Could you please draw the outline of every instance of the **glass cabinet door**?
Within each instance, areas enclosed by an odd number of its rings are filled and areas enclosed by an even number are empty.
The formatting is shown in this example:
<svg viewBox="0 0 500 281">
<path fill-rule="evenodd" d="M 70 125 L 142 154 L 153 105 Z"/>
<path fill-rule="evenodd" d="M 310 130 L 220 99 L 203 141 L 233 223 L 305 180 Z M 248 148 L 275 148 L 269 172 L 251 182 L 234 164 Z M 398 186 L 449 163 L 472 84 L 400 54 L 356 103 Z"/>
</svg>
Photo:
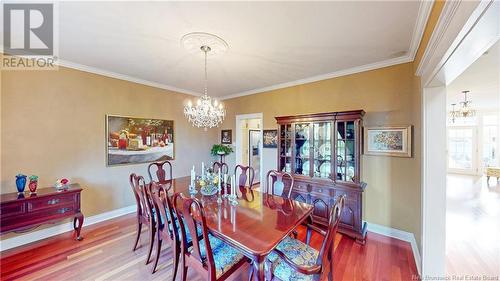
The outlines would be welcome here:
<svg viewBox="0 0 500 281">
<path fill-rule="evenodd" d="M 295 161 L 295 169 L 294 174 L 308 175 L 309 177 L 312 166 L 310 156 L 311 141 L 310 138 L 310 123 L 299 123 L 295 125 L 295 149 L 294 153 Z"/>
<path fill-rule="evenodd" d="M 336 156 L 336 179 L 342 181 L 355 182 L 356 176 L 356 166 L 355 157 L 356 153 L 355 126 L 355 121 L 337 121 L 336 131 L 337 135 Z"/>
<path fill-rule="evenodd" d="M 331 146 L 332 142 L 331 134 L 331 130 L 332 122 L 318 122 L 313 124 L 314 141 L 313 145 L 314 151 L 314 169 L 313 176 L 321 178 L 331 178 L 331 172 L 332 150 Z"/>
<path fill-rule="evenodd" d="M 280 150 L 279 161 L 280 167 L 279 165 L 279 170 L 285 172 L 293 172 L 291 167 L 292 161 L 291 162 L 292 156 L 292 128 L 290 124 L 285 125 L 280 125 Z"/>
</svg>

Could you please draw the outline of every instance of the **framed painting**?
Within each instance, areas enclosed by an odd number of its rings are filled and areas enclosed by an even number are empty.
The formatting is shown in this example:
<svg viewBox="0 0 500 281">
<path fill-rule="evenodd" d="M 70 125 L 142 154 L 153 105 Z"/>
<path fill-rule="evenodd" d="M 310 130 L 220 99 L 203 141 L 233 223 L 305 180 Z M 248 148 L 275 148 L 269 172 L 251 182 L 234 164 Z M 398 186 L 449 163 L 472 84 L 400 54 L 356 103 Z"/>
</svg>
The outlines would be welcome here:
<svg viewBox="0 0 500 281">
<path fill-rule="evenodd" d="M 364 127 L 364 155 L 377 155 L 403 157 L 411 157 L 412 153 L 412 126 L 389 126 L 385 127 Z"/>
<path fill-rule="evenodd" d="M 106 140 L 107 166 L 144 163 L 169 160 L 173 160 L 175 155 L 174 120 L 168 120 L 110 115 L 106 115 Z"/>
<path fill-rule="evenodd" d="M 278 130 L 274 129 L 270 129 L 272 130 L 263 130 L 263 148 L 277 148 L 278 136 Z"/>
<path fill-rule="evenodd" d="M 224 144 L 232 144 L 232 130 L 228 129 L 229 130 L 221 130 L 221 143 Z"/>
</svg>

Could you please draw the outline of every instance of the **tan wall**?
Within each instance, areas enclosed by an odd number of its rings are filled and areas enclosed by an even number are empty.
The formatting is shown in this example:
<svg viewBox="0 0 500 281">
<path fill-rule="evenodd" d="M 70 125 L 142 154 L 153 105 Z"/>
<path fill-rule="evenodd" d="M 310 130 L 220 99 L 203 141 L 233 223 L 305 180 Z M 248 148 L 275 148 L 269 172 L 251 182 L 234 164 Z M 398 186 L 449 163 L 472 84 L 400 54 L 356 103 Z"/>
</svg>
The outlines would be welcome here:
<svg viewBox="0 0 500 281">
<path fill-rule="evenodd" d="M 434 1 L 434 3 L 426 25 L 421 41 L 414 60 L 414 69 L 416 69 L 421 60 L 429 41 L 433 31 L 436 25 L 446 1 L 440 0 Z"/>
<path fill-rule="evenodd" d="M 190 167 L 194 164 L 198 166 L 201 161 L 208 163 L 211 159 L 209 152 L 212 144 L 218 142 L 218 133 L 215 129 L 206 131 L 190 126 L 183 115 L 183 103 L 191 96 L 61 67 L 59 71 L 3 71 L 1 79 L 1 123 L 2 129 L 1 142 L 1 193 L 15 192 L 15 177 L 16 173 L 33 174 L 40 176 L 40 186 L 50 186 L 57 178 L 67 177 L 83 186 L 82 203 L 82 212 L 88 216 L 135 204 L 128 180 L 129 173 L 134 172 L 146 176 L 146 164 L 106 167 L 105 148 L 105 115 L 110 114 L 167 119 L 173 119 L 175 128 L 175 151 L 176 159 L 173 163 L 174 176 L 188 175 Z"/>
<path fill-rule="evenodd" d="M 420 80 L 414 75 L 412 62 L 390 67 L 321 81 L 233 99 L 224 101 L 229 114 L 222 128 L 235 128 L 235 114 L 263 113 L 263 129 L 277 128 L 274 116 L 361 109 L 365 109 L 366 113 L 364 124 L 368 126 L 389 125 L 404 125 L 408 124 L 414 126 L 414 149 L 413 158 L 405 158 L 374 156 L 363 156 L 362 162 L 363 180 L 368 183 L 363 202 L 363 218 L 369 222 L 383 225 L 407 231 L 414 233 L 418 241 L 420 236 L 421 221 L 420 182 L 420 103 Z M 274 157 L 265 161 L 276 161 Z"/>
</svg>

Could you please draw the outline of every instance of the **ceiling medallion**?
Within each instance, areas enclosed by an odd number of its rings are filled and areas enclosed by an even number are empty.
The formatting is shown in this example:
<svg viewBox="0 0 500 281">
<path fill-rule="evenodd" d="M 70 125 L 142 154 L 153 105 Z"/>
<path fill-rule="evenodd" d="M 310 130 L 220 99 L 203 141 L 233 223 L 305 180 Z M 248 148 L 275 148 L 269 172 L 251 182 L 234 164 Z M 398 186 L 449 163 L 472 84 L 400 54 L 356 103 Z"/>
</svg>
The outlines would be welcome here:
<svg viewBox="0 0 500 281">
<path fill-rule="evenodd" d="M 207 61 L 207 57 L 209 54 L 212 56 L 224 53 L 228 48 L 228 44 L 218 36 L 207 33 L 197 32 L 184 35 L 181 40 L 181 43 L 186 50 L 193 53 L 201 51 L 204 55 L 204 67 L 205 79 L 204 92 L 201 98 L 199 98 L 195 106 L 190 100 L 184 108 L 184 113 L 189 122 L 194 126 L 199 128 L 203 127 L 205 131 L 209 128 L 216 127 L 222 123 L 225 117 L 226 112 L 222 104 L 208 95 L 208 84 Z"/>
<path fill-rule="evenodd" d="M 458 110 L 455 110 L 455 103 L 451 104 L 452 105 L 452 109 L 449 113 L 452 123 L 455 123 L 456 118 L 464 118 L 471 117 L 475 116 L 476 112 L 471 106 L 472 101 L 467 99 L 467 94 L 471 91 L 461 91 L 464 95 L 464 101 L 460 102 L 459 101 L 460 107 Z"/>
</svg>

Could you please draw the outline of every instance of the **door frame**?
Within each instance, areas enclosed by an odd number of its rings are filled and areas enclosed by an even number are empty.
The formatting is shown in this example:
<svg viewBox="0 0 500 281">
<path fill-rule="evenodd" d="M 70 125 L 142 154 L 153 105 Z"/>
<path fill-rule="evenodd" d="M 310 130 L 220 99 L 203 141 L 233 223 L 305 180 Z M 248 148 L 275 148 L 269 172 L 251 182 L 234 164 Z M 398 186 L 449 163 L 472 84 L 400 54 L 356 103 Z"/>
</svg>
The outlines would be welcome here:
<svg viewBox="0 0 500 281">
<path fill-rule="evenodd" d="M 241 127 L 244 120 L 251 119 L 260 119 L 261 128 L 260 129 L 262 135 L 263 126 L 263 113 L 252 113 L 250 114 L 244 114 L 236 115 L 235 120 L 236 118 L 236 122 L 235 129 L 236 127 L 235 140 L 235 147 L 236 145 L 235 154 L 235 159 L 236 165 L 242 163 L 242 141 L 243 135 L 242 137 Z M 260 167 L 261 167 L 259 175 L 255 175 L 259 177 L 259 182 L 262 182 L 262 174 L 263 160 L 262 156 L 260 159 Z M 263 150 L 263 142 L 261 141 L 259 148 L 262 153 Z"/>
<path fill-rule="evenodd" d="M 459 75 L 498 40 L 500 29 L 498 24 L 500 1 L 485 0 L 481 1 L 474 1 L 446 1 L 418 66 L 416 75 L 421 77 L 422 99 L 422 151 L 421 155 L 422 185 L 421 191 L 422 209 L 422 235 L 421 244 L 422 258 L 420 275 L 422 280 L 430 278 L 445 277 L 446 271 L 446 207 L 446 174 L 446 86 Z"/>
</svg>

